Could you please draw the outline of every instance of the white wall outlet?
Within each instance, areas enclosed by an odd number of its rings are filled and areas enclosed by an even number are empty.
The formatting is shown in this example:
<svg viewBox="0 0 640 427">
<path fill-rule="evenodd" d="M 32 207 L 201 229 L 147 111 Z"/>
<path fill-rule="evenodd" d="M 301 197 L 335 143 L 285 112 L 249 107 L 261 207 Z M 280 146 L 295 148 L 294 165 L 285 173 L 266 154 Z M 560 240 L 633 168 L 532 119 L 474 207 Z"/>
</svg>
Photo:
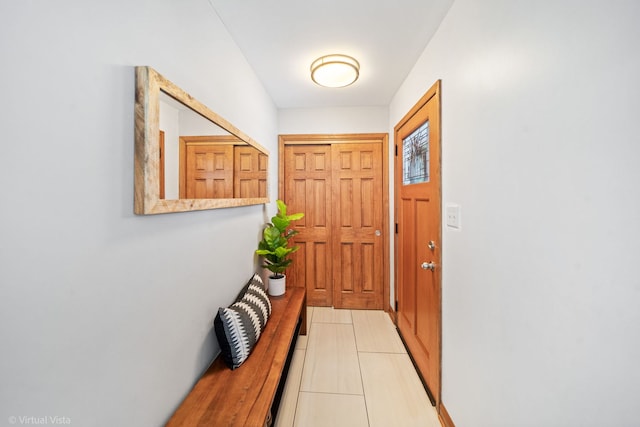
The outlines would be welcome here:
<svg viewBox="0 0 640 427">
<path fill-rule="evenodd" d="M 455 204 L 446 204 L 446 223 L 448 227 L 457 229 L 461 229 L 460 206 Z"/>
</svg>

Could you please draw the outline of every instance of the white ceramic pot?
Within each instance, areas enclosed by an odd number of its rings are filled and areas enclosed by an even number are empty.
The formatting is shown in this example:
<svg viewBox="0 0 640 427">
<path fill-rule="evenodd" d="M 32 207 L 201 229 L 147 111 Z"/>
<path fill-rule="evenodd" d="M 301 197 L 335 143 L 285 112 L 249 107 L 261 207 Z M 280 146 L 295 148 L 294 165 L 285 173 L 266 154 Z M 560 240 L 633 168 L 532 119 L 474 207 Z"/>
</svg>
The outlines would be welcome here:
<svg viewBox="0 0 640 427">
<path fill-rule="evenodd" d="M 286 276 L 282 275 L 284 276 L 280 278 L 274 278 L 270 276 L 269 277 L 268 293 L 272 296 L 280 296 L 284 294 L 286 289 Z"/>
</svg>

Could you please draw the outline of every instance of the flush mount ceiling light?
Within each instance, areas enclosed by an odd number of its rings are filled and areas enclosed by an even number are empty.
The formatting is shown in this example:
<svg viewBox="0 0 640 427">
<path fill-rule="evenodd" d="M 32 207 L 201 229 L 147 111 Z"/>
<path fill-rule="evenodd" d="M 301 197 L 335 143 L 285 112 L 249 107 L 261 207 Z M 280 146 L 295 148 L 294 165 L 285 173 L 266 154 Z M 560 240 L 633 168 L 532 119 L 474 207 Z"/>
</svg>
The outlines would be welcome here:
<svg viewBox="0 0 640 427">
<path fill-rule="evenodd" d="M 311 77 L 314 82 L 321 86 L 335 88 L 344 87 L 352 84 L 358 79 L 360 66 L 357 60 L 347 55 L 335 54 L 320 57 L 311 64 Z"/>
</svg>

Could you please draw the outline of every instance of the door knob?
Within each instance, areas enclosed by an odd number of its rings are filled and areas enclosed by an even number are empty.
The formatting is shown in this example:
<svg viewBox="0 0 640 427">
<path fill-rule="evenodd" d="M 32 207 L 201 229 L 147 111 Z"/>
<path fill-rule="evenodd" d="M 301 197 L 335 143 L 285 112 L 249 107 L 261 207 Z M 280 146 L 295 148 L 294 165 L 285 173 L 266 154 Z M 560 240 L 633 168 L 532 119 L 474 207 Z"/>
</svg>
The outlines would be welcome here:
<svg viewBox="0 0 640 427">
<path fill-rule="evenodd" d="M 425 270 L 431 270 L 431 271 L 435 270 L 436 264 L 433 262 L 424 262 L 421 264 L 421 268 Z"/>
</svg>

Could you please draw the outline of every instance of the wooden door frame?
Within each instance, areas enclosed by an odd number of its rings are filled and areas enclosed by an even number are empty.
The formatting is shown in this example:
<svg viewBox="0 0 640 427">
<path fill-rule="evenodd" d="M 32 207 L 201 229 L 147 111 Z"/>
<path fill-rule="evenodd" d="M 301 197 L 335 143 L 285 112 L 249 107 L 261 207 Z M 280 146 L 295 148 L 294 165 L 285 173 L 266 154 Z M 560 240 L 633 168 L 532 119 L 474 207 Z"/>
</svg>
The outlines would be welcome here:
<svg viewBox="0 0 640 427">
<path fill-rule="evenodd" d="M 280 198 L 285 192 L 285 145 L 324 145 L 358 143 L 378 143 L 382 145 L 382 178 L 383 186 L 382 211 L 383 224 L 382 228 L 383 246 L 383 309 L 388 312 L 390 308 L 390 267 L 389 190 L 389 166 L 388 133 L 367 133 L 365 134 L 285 134 L 279 135 L 278 156 L 278 194 Z"/>
<path fill-rule="evenodd" d="M 442 139 L 441 94 L 441 80 L 437 80 L 421 98 L 416 103 L 394 127 L 394 143 L 396 155 L 394 159 L 394 225 L 398 225 L 398 213 L 399 175 L 398 164 L 402 162 L 400 157 L 401 149 L 401 141 L 398 141 L 398 131 L 421 110 L 432 98 L 436 97 L 438 107 L 439 129 L 438 136 L 439 152 L 440 156 L 433 160 L 438 162 L 437 168 L 439 175 L 440 185 L 437 189 L 437 201 L 440 208 L 440 228 L 438 231 L 438 241 L 442 244 L 442 157 Z M 438 389 L 436 395 L 432 396 L 435 401 L 436 410 L 440 414 L 441 407 L 442 377 L 442 277 L 443 265 L 442 248 L 440 248 L 440 271 L 436 278 L 439 296 L 437 313 L 438 321 L 437 329 L 438 341 L 438 358 L 439 362 L 438 383 Z M 394 232 L 394 300 L 397 308 L 398 296 L 398 235 Z M 398 316 L 395 310 L 393 314 L 395 326 L 398 326 Z"/>
</svg>

